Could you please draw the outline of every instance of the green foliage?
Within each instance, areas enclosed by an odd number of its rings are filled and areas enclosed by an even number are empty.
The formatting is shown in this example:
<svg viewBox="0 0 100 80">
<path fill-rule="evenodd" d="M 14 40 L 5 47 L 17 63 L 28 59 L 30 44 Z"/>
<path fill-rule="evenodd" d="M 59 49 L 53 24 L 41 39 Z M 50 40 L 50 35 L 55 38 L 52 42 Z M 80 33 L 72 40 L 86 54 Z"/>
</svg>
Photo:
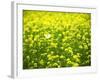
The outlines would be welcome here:
<svg viewBox="0 0 100 80">
<path fill-rule="evenodd" d="M 56 12 L 42 11 L 38 11 L 24 10 L 23 13 L 23 68 L 25 69 L 44 68 L 52 68 L 69 67 L 88 66 L 92 65 L 91 64 L 91 26 L 91 15 L 88 13 L 77 13 L 71 12 L 73 13 L 63 12 Z"/>
</svg>

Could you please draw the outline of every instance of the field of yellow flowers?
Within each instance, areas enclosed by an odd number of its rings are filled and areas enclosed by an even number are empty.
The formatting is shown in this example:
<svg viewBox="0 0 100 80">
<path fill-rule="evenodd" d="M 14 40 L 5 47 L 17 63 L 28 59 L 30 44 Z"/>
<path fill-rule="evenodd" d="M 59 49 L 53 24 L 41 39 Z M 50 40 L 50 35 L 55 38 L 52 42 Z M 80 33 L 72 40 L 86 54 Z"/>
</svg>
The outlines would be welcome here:
<svg viewBox="0 0 100 80">
<path fill-rule="evenodd" d="M 25 10 L 23 12 L 23 69 L 27 69 L 50 68 L 71 67 L 86 66 L 90 66 L 91 64 L 91 14 L 87 13 L 83 13 L 67 12 L 61 12 L 43 11 Z"/>
</svg>

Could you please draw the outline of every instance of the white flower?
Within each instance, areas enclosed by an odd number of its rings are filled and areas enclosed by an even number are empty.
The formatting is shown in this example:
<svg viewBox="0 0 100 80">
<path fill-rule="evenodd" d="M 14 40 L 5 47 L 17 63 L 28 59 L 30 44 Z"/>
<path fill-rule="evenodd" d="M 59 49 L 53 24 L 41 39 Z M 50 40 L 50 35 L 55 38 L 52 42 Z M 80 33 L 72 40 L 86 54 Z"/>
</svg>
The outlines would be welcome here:
<svg viewBox="0 0 100 80">
<path fill-rule="evenodd" d="M 50 34 L 44 34 L 45 38 L 49 39 L 51 36 Z"/>
</svg>

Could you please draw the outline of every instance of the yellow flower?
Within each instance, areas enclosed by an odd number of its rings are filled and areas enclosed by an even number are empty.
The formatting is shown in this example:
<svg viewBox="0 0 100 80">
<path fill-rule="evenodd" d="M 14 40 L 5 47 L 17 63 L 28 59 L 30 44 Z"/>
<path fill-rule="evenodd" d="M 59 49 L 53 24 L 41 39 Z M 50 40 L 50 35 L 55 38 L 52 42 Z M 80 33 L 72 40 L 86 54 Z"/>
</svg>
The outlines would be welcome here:
<svg viewBox="0 0 100 80">
<path fill-rule="evenodd" d="M 62 36 L 62 34 L 59 34 L 59 36 Z"/>
<path fill-rule="evenodd" d="M 27 28 L 24 28 L 24 31 L 29 32 L 29 28 L 25 27 Z"/>
<path fill-rule="evenodd" d="M 83 36 L 82 39 L 85 40 L 85 36 Z"/>
<path fill-rule="evenodd" d="M 73 56 L 74 60 L 75 59 L 79 57 L 76 55 Z"/>
<path fill-rule="evenodd" d="M 44 62 L 42 58 L 39 63 L 42 65 L 44 64 Z"/>
<path fill-rule="evenodd" d="M 74 67 L 78 67 L 80 65 L 77 63 L 73 63 L 72 67 L 73 66 Z"/>
<path fill-rule="evenodd" d="M 61 54 L 60 58 L 63 59 L 66 57 L 62 55 Z"/>
<path fill-rule="evenodd" d="M 84 45 L 84 49 L 88 49 L 88 46 L 86 45 Z"/>
<path fill-rule="evenodd" d="M 77 38 L 81 38 L 81 35 L 79 34 L 77 34 Z"/>
<path fill-rule="evenodd" d="M 57 43 L 55 43 L 51 42 L 51 46 L 56 48 L 57 47 Z"/>
<path fill-rule="evenodd" d="M 29 44 L 30 47 L 34 46 L 32 45 L 34 44 Z"/>
<path fill-rule="evenodd" d="M 67 61 L 67 64 L 72 64 L 72 62 L 71 61 Z"/>
<path fill-rule="evenodd" d="M 61 47 L 62 51 L 64 48 L 65 47 Z"/>
<path fill-rule="evenodd" d="M 59 56 L 60 55 L 55 55 L 55 58 L 58 58 Z"/>
<path fill-rule="evenodd" d="M 48 60 L 52 60 L 53 59 L 52 55 L 48 55 L 47 54 Z"/>
<path fill-rule="evenodd" d="M 27 39 L 25 39 L 26 44 L 29 40 Z"/>
<path fill-rule="evenodd" d="M 56 63 L 54 63 L 53 66 L 58 66 L 58 64 Z"/>
<path fill-rule="evenodd" d="M 81 45 L 79 45 L 79 48 L 82 49 L 84 47 Z"/>
<path fill-rule="evenodd" d="M 70 58 L 67 58 L 66 61 L 70 61 Z"/>
</svg>

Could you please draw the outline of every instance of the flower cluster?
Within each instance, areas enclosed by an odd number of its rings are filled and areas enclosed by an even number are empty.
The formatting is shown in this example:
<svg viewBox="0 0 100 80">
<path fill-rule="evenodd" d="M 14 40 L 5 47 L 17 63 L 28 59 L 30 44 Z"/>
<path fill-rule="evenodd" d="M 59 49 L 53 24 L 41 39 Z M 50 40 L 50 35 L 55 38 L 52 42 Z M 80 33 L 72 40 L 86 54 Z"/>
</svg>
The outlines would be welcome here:
<svg viewBox="0 0 100 80">
<path fill-rule="evenodd" d="M 38 11 L 24 10 L 23 13 L 23 68 L 25 69 L 44 68 L 52 68 L 69 67 L 86 66 L 90 66 L 91 64 L 91 16 L 89 13 L 85 13 L 63 12 L 56 12 L 42 11 Z"/>
</svg>

